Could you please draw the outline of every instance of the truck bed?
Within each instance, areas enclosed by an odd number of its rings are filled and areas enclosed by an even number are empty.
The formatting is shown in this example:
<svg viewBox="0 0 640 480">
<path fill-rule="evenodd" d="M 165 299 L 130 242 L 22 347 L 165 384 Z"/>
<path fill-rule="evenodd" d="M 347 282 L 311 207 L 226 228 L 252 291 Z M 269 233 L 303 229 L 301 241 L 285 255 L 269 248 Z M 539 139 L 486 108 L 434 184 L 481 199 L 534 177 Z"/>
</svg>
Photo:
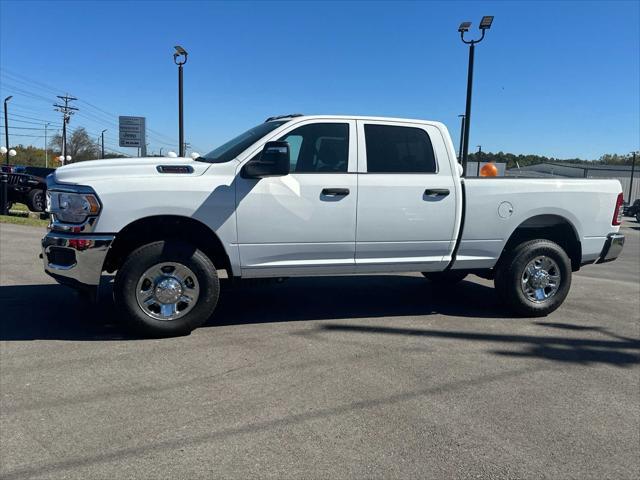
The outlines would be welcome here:
<svg viewBox="0 0 640 480">
<path fill-rule="evenodd" d="M 602 249 L 608 233 L 618 231 L 619 227 L 611 225 L 617 197 L 622 190 L 619 180 L 595 179 L 535 179 L 502 177 L 498 178 L 464 178 L 465 197 L 463 232 L 453 268 L 492 268 L 499 257 L 504 246 L 514 231 L 521 225 L 533 227 L 550 225 L 563 219 L 570 224 L 581 244 L 583 263 L 596 260 Z"/>
</svg>

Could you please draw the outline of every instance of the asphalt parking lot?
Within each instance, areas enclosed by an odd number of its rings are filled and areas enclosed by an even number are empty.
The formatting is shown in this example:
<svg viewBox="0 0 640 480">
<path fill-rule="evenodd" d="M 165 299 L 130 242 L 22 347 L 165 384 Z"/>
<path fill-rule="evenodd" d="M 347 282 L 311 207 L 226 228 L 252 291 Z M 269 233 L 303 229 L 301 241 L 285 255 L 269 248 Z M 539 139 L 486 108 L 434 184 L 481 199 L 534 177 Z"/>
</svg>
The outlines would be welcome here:
<svg viewBox="0 0 640 480">
<path fill-rule="evenodd" d="M 490 282 L 474 277 L 443 294 L 420 276 L 392 276 L 292 279 L 282 284 L 256 285 L 224 291 L 217 314 L 207 326 L 186 337 L 158 340 L 136 340 L 124 334 L 108 301 L 95 308 L 81 302 L 74 292 L 56 284 L 44 274 L 37 255 L 42 229 L 0 224 L 1 259 L 0 382 L 0 478 L 36 478 L 396 478 L 638 478 L 640 474 L 640 224 L 629 221 L 622 230 L 628 239 L 622 257 L 613 263 L 585 268 L 575 275 L 571 292 L 563 307 L 545 319 L 514 319 L 498 305 Z"/>
</svg>

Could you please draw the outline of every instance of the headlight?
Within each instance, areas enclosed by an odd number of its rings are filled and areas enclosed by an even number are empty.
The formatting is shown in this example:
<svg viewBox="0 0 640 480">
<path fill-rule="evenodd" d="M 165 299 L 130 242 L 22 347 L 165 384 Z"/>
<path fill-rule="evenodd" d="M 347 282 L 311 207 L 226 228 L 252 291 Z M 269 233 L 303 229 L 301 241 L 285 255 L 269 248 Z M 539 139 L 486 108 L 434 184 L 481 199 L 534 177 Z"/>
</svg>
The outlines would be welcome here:
<svg viewBox="0 0 640 480">
<path fill-rule="evenodd" d="M 100 211 L 100 204 L 97 198 L 94 194 L 86 193 L 75 193 L 47 191 L 47 211 L 55 216 L 58 221 L 65 223 L 81 223 L 91 216 L 97 215 Z"/>
</svg>

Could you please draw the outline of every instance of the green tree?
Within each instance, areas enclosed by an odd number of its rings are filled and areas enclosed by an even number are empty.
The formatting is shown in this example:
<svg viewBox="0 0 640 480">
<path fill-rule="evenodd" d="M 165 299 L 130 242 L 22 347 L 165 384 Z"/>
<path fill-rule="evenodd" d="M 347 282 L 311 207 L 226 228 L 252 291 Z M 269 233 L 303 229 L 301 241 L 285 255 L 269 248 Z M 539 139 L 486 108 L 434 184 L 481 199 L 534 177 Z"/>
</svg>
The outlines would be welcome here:
<svg viewBox="0 0 640 480">
<path fill-rule="evenodd" d="M 16 150 L 16 156 L 10 159 L 11 163 L 17 165 L 45 167 L 45 153 L 44 149 L 32 146 L 17 145 L 14 149 Z M 60 165 L 57 159 L 57 155 L 49 149 L 47 165 L 51 168 L 55 168 Z"/>
<path fill-rule="evenodd" d="M 67 138 L 67 155 L 72 156 L 72 163 L 88 160 L 97 159 L 100 157 L 100 147 L 98 143 L 92 140 L 86 131 L 83 127 L 79 127 L 70 134 Z M 62 151 L 62 145 L 63 143 L 61 134 L 57 134 L 53 136 L 50 144 L 52 148 L 56 150 L 58 155 L 60 155 Z"/>
</svg>

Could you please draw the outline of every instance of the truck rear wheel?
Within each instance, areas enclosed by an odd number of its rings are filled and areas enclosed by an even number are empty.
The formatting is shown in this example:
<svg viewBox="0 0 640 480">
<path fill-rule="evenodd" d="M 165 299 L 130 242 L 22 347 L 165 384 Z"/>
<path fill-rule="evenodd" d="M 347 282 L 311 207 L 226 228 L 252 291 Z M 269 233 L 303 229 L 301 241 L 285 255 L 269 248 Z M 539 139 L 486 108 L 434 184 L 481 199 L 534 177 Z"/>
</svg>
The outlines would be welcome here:
<svg viewBox="0 0 640 480">
<path fill-rule="evenodd" d="M 125 314 L 129 325 L 137 332 L 146 336 L 159 337 L 183 335 L 204 324 L 213 313 L 219 297 L 219 282 L 216 269 L 210 259 L 201 251 L 186 242 L 170 240 L 156 242 L 145 245 L 132 252 L 118 271 L 115 279 L 114 296 L 116 306 Z"/>
<path fill-rule="evenodd" d="M 547 240 L 532 240 L 521 244 L 514 249 L 506 253 L 497 269 L 494 282 L 496 290 L 505 302 L 518 314 L 531 317 L 544 316 L 554 311 L 563 303 L 570 289 L 572 269 L 570 260 L 564 250 L 554 242 Z"/>
</svg>

